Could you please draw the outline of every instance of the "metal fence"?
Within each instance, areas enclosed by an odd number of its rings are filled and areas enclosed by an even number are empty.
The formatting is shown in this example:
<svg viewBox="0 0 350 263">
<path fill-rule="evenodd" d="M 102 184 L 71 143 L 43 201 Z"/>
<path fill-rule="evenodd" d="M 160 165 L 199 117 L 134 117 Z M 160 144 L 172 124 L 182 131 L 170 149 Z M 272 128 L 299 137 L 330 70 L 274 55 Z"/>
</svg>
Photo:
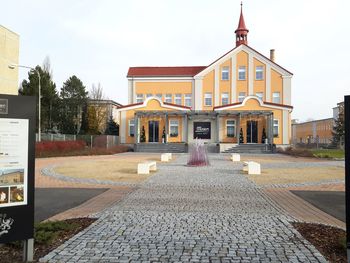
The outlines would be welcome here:
<svg viewBox="0 0 350 263">
<path fill-rule="evenodd" d="M 71 141 L 82 140 L 86 142 L 87 146 L 91 147 L 109 148 L 115 146 L 119 144 L 119 138 L 118 136 L 108 135 L 83 135 L 61 134 L 57 134 L 41 133 L 41 141 Z M 36 134 L 36 140 L 38 143 L 38 134 Z"/>
</svg>

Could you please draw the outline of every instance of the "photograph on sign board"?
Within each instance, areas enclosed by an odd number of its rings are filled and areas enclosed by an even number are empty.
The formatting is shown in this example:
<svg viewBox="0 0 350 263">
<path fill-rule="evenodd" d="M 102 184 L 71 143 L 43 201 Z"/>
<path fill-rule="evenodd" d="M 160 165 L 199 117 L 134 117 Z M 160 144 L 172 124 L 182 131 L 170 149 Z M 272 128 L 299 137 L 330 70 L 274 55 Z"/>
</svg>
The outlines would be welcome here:
<svg viewBox="0 0 350 263">
<path fill-rule="evenodd" d="M 8 196 L 9 198 L 9 187 L 0 187 L 0 206 L 1 208 L 1 204 L 7 204 L 9 199 Z"/>
<path fill-rule="evenodd" d="M 24 198 L 24 187 L 22 186 L 14 186 L 10 188 L 10 202 L 13 203 L 19 202 L 23 202 Z"/>
<path fill-rule="evenodd" d="M 24 204 L 25 198 L 25 194 L 24 189 L 25 185 L 24 180 L 24 169 L 6 169 L 2 168 L 0 171 L 0 207 L 16 205 Z"/>
</svg>

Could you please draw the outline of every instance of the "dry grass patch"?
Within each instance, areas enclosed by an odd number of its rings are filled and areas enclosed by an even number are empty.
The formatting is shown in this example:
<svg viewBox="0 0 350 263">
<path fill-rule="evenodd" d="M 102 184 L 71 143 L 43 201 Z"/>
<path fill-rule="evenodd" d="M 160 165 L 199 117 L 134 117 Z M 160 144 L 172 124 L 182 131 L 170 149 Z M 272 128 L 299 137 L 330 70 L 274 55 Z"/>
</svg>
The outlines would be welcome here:
<svg viewBox="0 0 350 263">
<path fill-rule="evenodd" d="M 344 168 L 338 167 L 330 166 L 328 167 L 318 167 L 296 168 L 272 169 L 262 169 L 261 175 L 247 175 L 249 179 L 250 179 L 259 185 L 274 184 L 286 184 L 295 183 L 314 182 L 318 182 L 326 180 L 340 179 L 344 179 L 345 175 Z"/>
<path fill-rule="evenodd" d="M 152 173 L 149 175 L 137 175 L 137 164 L 141 162 L 148 161 L 158 161 L 159 157 L 156 155 L 152 156 L 148 155 L 143 156 L 141 155 L 129 156 L 117 156 L 111 159 L 100 159 L 84 161 L 78 161 L 74 162 L 66 163 L 60 166 L 55 167 L 54 171 L 60 174 L 71 177 L 80 178 L 85 178 L 101 180 L 108 180 L 118 182 L 125 182 L 136 183 L 141 182 L 148 178 Z"/>
</svg>

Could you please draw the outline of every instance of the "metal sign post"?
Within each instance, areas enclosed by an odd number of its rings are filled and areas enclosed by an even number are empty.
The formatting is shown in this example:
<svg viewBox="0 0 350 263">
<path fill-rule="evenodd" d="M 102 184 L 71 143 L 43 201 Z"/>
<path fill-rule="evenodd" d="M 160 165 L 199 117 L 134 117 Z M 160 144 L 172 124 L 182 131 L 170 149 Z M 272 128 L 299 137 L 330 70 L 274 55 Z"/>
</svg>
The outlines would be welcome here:
<svg viewBox="0 0 350 263">
<path fill-rule="evenodd" d="M 0 94 L 0 196 L 0 243 L 7 243 L 18 240 L 24 241 L 24 250 L 23 261 L 33 261 L 34 229 L 34 177 L 35 155 L 35 130 L 36 108 L 36 98 L 27 96 L 18 96 L 4 95 Z"/>
<path fill-rule="evenodd" d="M 346 222 L 347 248 L 347 262 L 349 262 L 350 263 L 350 96 L 345 96 L 344 99 L 344 112 L 345 134 L 345 177 L 346 199 Z"/>
</svg>

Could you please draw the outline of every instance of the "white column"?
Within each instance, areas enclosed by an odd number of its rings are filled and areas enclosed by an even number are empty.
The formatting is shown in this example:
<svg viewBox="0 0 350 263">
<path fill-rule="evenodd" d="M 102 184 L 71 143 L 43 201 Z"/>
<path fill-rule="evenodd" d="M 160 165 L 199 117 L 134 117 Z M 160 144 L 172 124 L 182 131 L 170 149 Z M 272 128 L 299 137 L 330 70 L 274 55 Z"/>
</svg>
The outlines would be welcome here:
<svg viewBox="0 0 350 263">
<path fill-rule="evenodd" d="M 231 103 L 235 103 L 237 99 L 236 81 L 237 77 L 236 75 L 237 69 L 236 56 L 234 56 L 236 55 L 232 56 L 231 61 L 232 68 L 231 69 Z"/>
<path fill-rule="evenodd" d="M 283 144 L 290 144 L 289 137 L 289 132 L 291 128 L 289 125 L 289 114 L 288 110 L 283 110 L 283 121 L 282 119 L 283 125 Z"/>
<path fill-rule="evenodd" d="M 214 86 L 214 95 L 213 93 L 214 99 L 214 106 L 219 106 L 220 98 L 220 89 L 219 85 L 220 71 L 220 67 L 216 65 L 214 75 L 215 75 Z"/>
<path fill-rule="evenodd" d="M 283 82 L 283 99 L 282 103 L 287 105 L 291 105 L 291 76 L 282 76 Z"/>
<path fill-rule="evenodd" d="M 134 103 L 134 94 L 133 85 L 133 81 L 132 79 L 128 79 L 128 103 L 130 104 Z"/>
<path fill-rule="evenodd" d="M 127 124 L 126 121 L 127 123 L 126 116 L 126 111 L 120 111 L 121 118 L 120 121 L 120 143 L 125 143 L 126 141 L 126 128 Z"/>
<path fill-rule="evenodd" d="M 249 57 L 248 59 L 249 63 L 248 70 L 248 95 L 254 95 L 254 85 L 253 87 L 254 81 L 254 70 L 253 55 L 249 53 Z"/>
<path fill-rule="evenodd" d="M 203 84 L 203 79 L 201 78 L 197 78 L 199 79 L 195 79 L 195 95 L 194 99 L 195 103 L 194 102 L 195 108 L 193 109 L 198 110 L 202 110 L 202 104 L 203 100 L 202 96 L 203 96 L 202 92 Z"/>
<path fill-rule="evenodd" d="M 195 109 L 196 105 L 195 98 L 196 95 L 195 90 L 195 80 L 193 79 L 191 83 L 192 87 L 191 85 L 192 89 L 191 88 L 192 93 L 192 109 Z"/>
<path fill-rule="evenodd" d="M 266 95 L 266 100 L 267 102 L 271 102 L 271 66 L 268 64 L 266 64 L 266 83 L 265 81 L 266 88 L 266 92 L 265 97 Z"/>
</svg>

